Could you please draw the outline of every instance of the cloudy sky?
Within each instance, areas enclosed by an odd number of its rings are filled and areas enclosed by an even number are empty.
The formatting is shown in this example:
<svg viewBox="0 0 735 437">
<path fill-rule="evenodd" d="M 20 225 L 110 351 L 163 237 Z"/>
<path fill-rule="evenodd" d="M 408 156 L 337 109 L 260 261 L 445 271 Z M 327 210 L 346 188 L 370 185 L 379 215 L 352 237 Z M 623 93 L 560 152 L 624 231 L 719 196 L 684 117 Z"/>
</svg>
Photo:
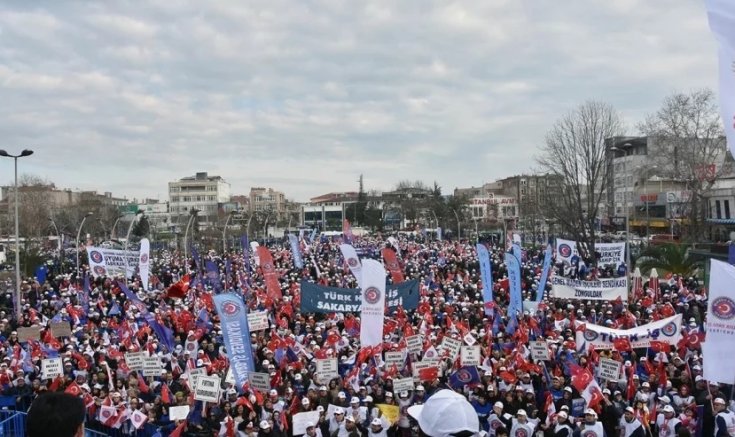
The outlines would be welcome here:
<svg viewBox="0 0 735 437">
<path fill-rule="evenodd" d="M 0 147 L 12 152 L 30 146 L 37 154 L 22 161 L 21 172 L 44 176 L 62 187 L 111 191 L 117 196 L 167 198 L 167 182 L 203 170 L 226 177 L 235 193 L 246 193 L 251 186 L 271 186 L 300 201 L 329 191 L 356 190 L 359 173 L 364 173 L 367 188 L 389 189 L 401 179 L 437 180 L 446 191 L 528 171 L 547 130 L 561 114 L 589 98 L 610 102 L 623 114 L 632 134 L 637 121 L 658 107 L 663 97 L 673 91 L 716 86 L 715 46 L 707 26 L 702 0 L 481 0 L 469 1 L 407 0 L 254 0 L 209 2 L 170 0 L 99 2 L 17 0 L 0 3 Z M 0 184 L 12 180 L 12 160 L 1 160 Z"/>
</svg>

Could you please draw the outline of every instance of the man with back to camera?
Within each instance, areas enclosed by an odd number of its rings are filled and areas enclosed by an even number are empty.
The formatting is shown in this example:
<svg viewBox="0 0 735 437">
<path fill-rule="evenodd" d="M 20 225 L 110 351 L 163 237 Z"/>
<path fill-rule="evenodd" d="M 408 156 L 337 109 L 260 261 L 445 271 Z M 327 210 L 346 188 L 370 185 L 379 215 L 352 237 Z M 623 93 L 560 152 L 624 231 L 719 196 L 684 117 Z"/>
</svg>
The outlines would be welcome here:
<svg viewBox="0 0 735 437">
<path fill-rule="evenodd" d="M 417 420 L 419 427 L 419 436 L 440 437 L 470 437 L 480 432 L 480 426 L 477 414 L 466 398 L 451 390 L 445 389 L 438 391 L 427 400 L 425 404 L 410 406 L 407 411 L 410 416 Z"/>
<path fill-rule="evenodd" d="M 84 426 L 85 408 L 81 398 L 66 393 L 50 392 L 39 396 L 33 401 L 27 416 L 27 437 L 45 437 L 49 436 L 60 437 L 84 437 Z"/>
</svg>

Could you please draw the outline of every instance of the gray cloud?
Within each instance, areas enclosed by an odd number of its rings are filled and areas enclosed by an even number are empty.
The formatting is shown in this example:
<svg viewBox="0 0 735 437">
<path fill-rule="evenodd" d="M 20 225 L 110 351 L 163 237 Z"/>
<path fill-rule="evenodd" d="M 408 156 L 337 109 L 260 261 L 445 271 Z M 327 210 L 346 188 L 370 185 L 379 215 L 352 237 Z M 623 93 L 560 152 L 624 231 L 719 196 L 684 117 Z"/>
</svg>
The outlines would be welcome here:
<svg viewBox="0 0 735 437">
<path fill-rule="evenodd" d="M 167 181 L 203 170 L 226 177 L 233 185 L 233 193 L 244 193 L 253 185 L 271 185 L 300 201 L 327 191 L 355 189 L 358 174 L 364 173 L 369 187 L 387 189 L 400 179 L 436 180 L 447 190 L 527 171 L 545 132 L 559 115 L 586 99 L 595 98 L 615 104 L 631 127 L 673 90 L 715 86 L 715 52 L 701 2 L 681 2 L 674 9 L 667 0 L 454 2 L 429 0 L 343 2 L 334 0 L 294 1 L 200 2 L 162 0 L 146 2 L 13 2 L 0 4 L 0 134 L 3 148 L 33 147 L 38 154 L 24 160 L 22 170 L 42 175 L 62 186 L 113 191 L 116 195 L 165 197 Z M 0 167 L 8 176 L 12 168 L 7 160 Z"/>
</svg>

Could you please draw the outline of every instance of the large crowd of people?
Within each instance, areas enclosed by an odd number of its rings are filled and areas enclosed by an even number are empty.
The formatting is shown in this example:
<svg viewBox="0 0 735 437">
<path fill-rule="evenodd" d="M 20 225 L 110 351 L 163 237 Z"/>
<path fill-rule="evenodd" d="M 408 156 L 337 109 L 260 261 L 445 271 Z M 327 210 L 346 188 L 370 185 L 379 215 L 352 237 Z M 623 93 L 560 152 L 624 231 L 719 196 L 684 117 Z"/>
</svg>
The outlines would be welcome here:
<svg viewBox="0 0 735 437">
<path fill-rule="evenodd" d="M 0 312 L 0 383 L 5 397 L 14 399 L 16 409 L 27 410 L 35 398 L 47 392 L 67 392 L 82 399 L 86 407 L 86 427 L 108 435 L 288 437 L 303 434 L 314 437 L 496 436 L 684 436 L 735 436 L 735 415 L 731 411 L 732 388 L 703 380 L 701 349 L 695 340 L 671 346 L 642 348 L 620 347 L 606 351 L 581 350 L 575 342 L 577 322 L 627 329 L 681 313 L 685 338 L 703 333 L 707 297 L 700 277 L 661 277 L 656 291 L 643 284 L 643 293 L 625 302 L 553 298 L 548 284 L 541 302 L 513 318 L 507 310 L 510 298 L 503 246 L 487 243 L 491 255 L 493 303 L 485 303 L 475 242 L 436 240 L 418 234 L 389 239 L 379 235 L 356 238 L 351 242 L 361 257 L 379 259 L 383 247 L 395 252 L 405 280 L 419 281 L 419 307 L 386 314 L 382 346 L 367 351 L 359 345 L 360 313 L 303 313 L 300 309 L 302 280 L 329 287 L 356 288 L 357 282 L 339 251 L 339 240 L 301 238 L 303 268 L 296 267 L 288 240 L 269 244 L 283 299 L 272 299 L 253 251 L 214 252 L 203 248 L 185 260 L 182 252 L 152 252 L 150 284 L 145 291 L 137 274 L 131 278 L 94 276 L 85 265 L 83 274 L 51 274 L 42 282 L 30 277 L 23 282 L 21 321 Z M 251 312 L 267 310 L 268 328 L 250 331 L 255 372 L 269 374 L 270 390 L 234 386 L 219 319 L 211 298 L 217 293 L 231 293 L 244 301 Z M 461 360 L 439 355 L 437 372 L 415 372 L 413 366 L 435 352 L 446 336 L 481 345 L 481 364 L 457 383 Z M 601 359 L 618 360 L 623 370 L 618 380 L 599 379 L 603 397 L 587 404 L 572 378 L 580 367 L 596 376 Z M 542 272 L 545 247 L 526 247 L 522 254 L 521 288 L 525 300 L 534 301 Z M 555 264 L 551 274 L 574 274 L 577 278 L 624 276 L 626 266 L 596 266 L 590 262 L 572 266 Z M 219 376 L 222 385 L 218 403 L 195 400 L 192 380 L 202 374 Z M 160 357 L 160 375 L 130 369 L 126 354 L 140 352 Z M 401 366 L 385 364 L 383 353 L 407 350 L 406 337 L 422 333 L 422 353 L 407 353 Z M 320 381 L 316 371 L 316 360 L 337 357 L 339 377 Z M 63 375 L 44 379 L 43 360 L 62 358 Z M 549 360 L 533 360 L 529 344 L 543 339 L 549 346 Z M 394 382 L 415 376 L 413 389 L 394 390 Z M 55 335 L 60 321 L 69 324 L 70 335 Z M 145 309 L 133 303 L 124 288 L 144 303 Z M 219 270 L 215 276 L 204 269 L 213 262 Z M 144 315 L 146 311 L 155 317 L 157 330 Z M 41 333 L 32 336 L 28 328 L 38 326 Z M 181 405 L 189 408 L 183 418 L 178 415 Z"/>
</svg>

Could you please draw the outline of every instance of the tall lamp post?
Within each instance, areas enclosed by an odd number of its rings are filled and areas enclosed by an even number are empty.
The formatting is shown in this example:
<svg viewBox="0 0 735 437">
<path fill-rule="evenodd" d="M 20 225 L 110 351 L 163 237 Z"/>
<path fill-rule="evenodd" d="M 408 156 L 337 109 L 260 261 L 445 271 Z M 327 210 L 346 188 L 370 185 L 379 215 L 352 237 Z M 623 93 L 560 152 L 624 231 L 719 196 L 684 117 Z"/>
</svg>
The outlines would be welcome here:
<svg viewBox="0 0 735 437">
<path fill-rule="evenodd" d="M 230 211 L 230 212 L 224 226 L 222 235 L 223 245 L 223 257 L 227 249 L 226 248 L 226 231 L 230 221 L 236 213 L 236 211 Z"/>
<path fill-rule="evenodd" d="M 124 246 L 124 250 L 127 251 L 128 249 L 130 237 L 132 230 L 134 225 L 137 221 L 143 215 L 143 211 L 138 210 L 140 211 L 137 211 L 132 219 L 127 231 L 125 244 Z"/>
<path fill-rule="evenodd" d="M 267 235 L 268 221 L 271 215 L 272 215 L 272 211 L 268 211 L 268 213 L 265 218 L 263 231 L 264 231 L 263 241 L 265 242 L 267 239 Z"/>
<path fill-rule="evenodd" d="M 457 235 L 458 241 L 461 240 L 461 233 L 460 220 L 457 211 L 453 208 L 451 208 L 451 209 L 454 214 L 457 221 Z"/>
<path fill-rule="evenodd" d="M 110 240 L 114 240 L 115 238 L 115 233 L 116 227 L 119 221 L 125 215 L 119 214 L 116 218 L 111 228 L 110 235 Z"/>
<path fill-rule="evenodd" d="M 20 249 L 19 240 L 19 203 L 18 180 L 18 158 L 29 156 L 35 153 L 29 149 L 24 149 L 19 155 L 13 155 L 4 150 L 0 150 L 0 157 L 4 157 L 13 158 L 14 162 L 14 177 L 15 229 L 15 261 L 16 283 L 16 294 L 15 298 L 16 304 L 16 316 L 17 320 L 20 320 L 21 314 L 21 292 L 20 269 L 20 264 L 19 253 Z"/>
<path fill-rule="evenodd" d="M 83 226 L 87 218 L 94 214 L 91 212 L 86 213 L 81 222 L 76 236 L 76 271 L 77 277 L 78 279 L 80 274 L 79 257 L 79 251 L 80 237 Z"/>
<path fill-rule="evenodd" d="M 188 271 L 188 264 L 187 260 L 188 256 L 188 233 L 192 223 L 196 216 L 199 211 L 196 209 L 192 209 L 190 212 L 190 216 L 187 225 L 184 236 L 183 245 L 184 243 L 184 261 Z"/>
</svg>

